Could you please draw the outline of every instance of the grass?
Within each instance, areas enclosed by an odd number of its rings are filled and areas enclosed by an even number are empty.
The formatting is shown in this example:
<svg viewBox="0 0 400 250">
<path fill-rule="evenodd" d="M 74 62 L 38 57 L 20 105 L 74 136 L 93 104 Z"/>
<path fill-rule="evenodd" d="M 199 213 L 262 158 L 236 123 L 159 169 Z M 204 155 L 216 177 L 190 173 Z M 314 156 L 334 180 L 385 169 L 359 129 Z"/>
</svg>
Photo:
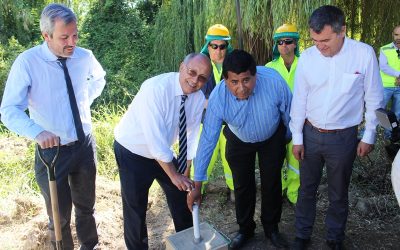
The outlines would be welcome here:
<svg viewBox="0 0 400 250">
<path fill-rule="evenodd" d="M 36 183 L 34 171 L 34 158 L 35 144 L 34 142 L 19 136 L 9 131 L 0 123 L 0 165 L 1 169 L 0 174 L 0 198 L 4 198 L 21 193 L 27 194 L 32 193 L 39 193 L 39 189 Z M 98 174 L 114 180 L 118 178 L 118 174 L 112 146 L 114 137 L 113 133 L 113 129 L 125 111 L 124 107 L 118 106 L 105 106 L 93 112 L 93 131 L 96 136 L 98 164 Z"/>
</svg>

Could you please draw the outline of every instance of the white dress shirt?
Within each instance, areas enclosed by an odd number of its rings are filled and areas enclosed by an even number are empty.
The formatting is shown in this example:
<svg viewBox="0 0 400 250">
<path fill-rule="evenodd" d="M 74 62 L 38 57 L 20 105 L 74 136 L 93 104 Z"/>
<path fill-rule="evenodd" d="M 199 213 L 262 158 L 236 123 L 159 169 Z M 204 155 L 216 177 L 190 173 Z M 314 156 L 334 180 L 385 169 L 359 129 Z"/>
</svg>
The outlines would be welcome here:
<svg viewBox="0 0 400 250">
<path fill-rule="evenodd" d="M 399 77 L 400 75 L 400 71 L 396 70 L 388 64 L 388 61 L 386 56 L 381 49 L 379 56 L 379 62 L 380 70 L 388 75 L 396 77 Z M 398 49 L 397 46 L 396 48 L 393 42 L 391 45 L 393 49 Z"/>
<path fill-rule="evenodd" d="M 50 131 L 61 138 L 61 144 L 66 144 L 77 140 L 77 137 L 65 79 L 64 72 L 56 57 L 49 49 L 46 42 L 42 44 L 34 47 L 20 54 L 13 64 L 8 77 L 0 110 L 1 114 L 1 119 L 6 127 L 20 135 L 33 139 L 40 133 L 45 130 Z M 91 121 L 90 106 L 96 97 L 100 96 L 105 84 L 105 72 L 94 56 L 91 51 L 76 46 L 73 54 L 66 62 L 72 82 L 83 127 L 85 134 L 91 133 Z M 29 116 L 24 112 L 29 107 Z"/>
<path fill-rule="evenodd" d="M 179 132 L 179 114 L 181 99 L 183 92 L 179 82 L 179 73 L 172 72 L 156 76 L 145 81 L 138 92 L 124 115 L 114 131 L 116 141 L 133 153 L 150 159 L 154 159 L 166 162 L 171 162 L 174 156 L 172 145 L 177 141 Z M 190 160 L 194 158 L 197 147 L 197 138 L 205 99 L 202 91 L 198 91 L 189 95 L 185 103 L 185 108 L 187 127 L 187 159 Z"/>
<path fill-rule="evenodd" d="M 362 139 L 363 142 L 371 144 L 375 143 L 376 127 L 378 123 L 374 110 L 383 107 L 383 89 L 376 57 L 374 51 L 371 46 L 345 37 L 344 43 L 340 51 L 332 57 L 324 57 L 315 46 L 305 50 L 299 60 L 295 77 L 294 92 L 290 114 L 291 118 L 290 125 L 294 145 L 303 145 L 303 128 L 306 118 L 316 127 L 331 130 L 348 128 L 360 124 L 363 118 L 364 108 L 365 106 L 365 132 Z"/>
</svg>

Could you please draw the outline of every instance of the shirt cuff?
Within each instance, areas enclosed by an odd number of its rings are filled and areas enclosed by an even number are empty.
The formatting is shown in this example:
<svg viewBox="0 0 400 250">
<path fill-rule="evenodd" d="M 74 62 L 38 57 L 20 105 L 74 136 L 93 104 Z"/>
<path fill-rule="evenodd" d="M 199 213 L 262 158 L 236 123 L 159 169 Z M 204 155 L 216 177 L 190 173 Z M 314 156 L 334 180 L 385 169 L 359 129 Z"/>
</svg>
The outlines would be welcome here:
<svg viewBox="0 0 400 250">
<path fill-rule="evenodd" d="M 45 130 L 40 126 L 35 124 L 35 125 L 32 126 L 27 133 L 27 137 L 31 139 L 31 140 L 35 140 L 38 135 Z"/>
<path fill-rule="evenodd" d="M 173 153 L 171 152 L 170 154 L 160 153 L 161 154 L 156 154 L 154 158 L 157 160 L 167 163 L 170 162 L 172 162 L 173 158 Z"/>
<path fill-rule="evenodd" d="M 205 175 L 197 175 L 195 174 L 193 178 L 195 182 L 196 181 L 207 181 L 207 176 Z"/>
<path fill-rule="evenodd" d="M 373 144 L 375 143 L 376 135 L 376 131 L 372 130 L 365 130 L 364 134 L 361 141 L 369 144 Z"/>
<path fill-rule="evenodd" d="M 303 145 L 303 133 L 292 133 L 292 139 L 293 145 Z"/>
</svg>

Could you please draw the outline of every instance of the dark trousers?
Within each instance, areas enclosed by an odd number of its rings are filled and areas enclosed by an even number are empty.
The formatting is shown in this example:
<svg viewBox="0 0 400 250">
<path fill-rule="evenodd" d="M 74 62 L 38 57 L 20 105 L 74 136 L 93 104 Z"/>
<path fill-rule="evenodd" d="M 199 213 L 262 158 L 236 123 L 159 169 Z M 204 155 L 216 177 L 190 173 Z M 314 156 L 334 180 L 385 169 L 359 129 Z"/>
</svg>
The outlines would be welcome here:
<svg viewBox="0 0 400 250">
<path fill-rule="evenodd" d="M 296 236 L 302 238 L 306 239 L 311 237 L 312 230 L 316 215 L 316 197 L 317 191 L 321 178 L 324 164 L 326 165 L 328 184 L 328 193 L 329 205 L 325 221 L 327 232 L 327 240 L 341 241 L 344 240 L 344 234 L 348 213 L 348 189 L 357 147 L 358 143 L 357 138 L 357 127 L 353 127 L 343 130 L 331 133 L 321 133 L 309 125 L 305 123 L 303 131 L 305 153 L 304 158 L 300 163 L 300 185 L 298 199 L 296 209 Z"/>
<path fill-rule="evenodd" d="M 155 178 L 158 182 L 166 195 L 168 205 L 174 224 L 176 232 L 186 229 L 192 226 L 192 216 L 190 211 L 187 206 L 186 199 L 186 192 L 178 190 L 156 160 L 146 158 L 131 152 L 115 141 L 114 144 L 114 150 L 119 170 L 121 186 L 121 193 L 123 205 L 124 229 L 124 236 L 126 245 L 129 250 L 135 250 L 148 249 L 148 238 L 146 222 L 146 213 L 148 201 L 148 197 L 149 189 Z"/>
<path fill-rule="evenodd" d="M 239 232 L 246 235 L 252 235 L 256 226 L 254 218 L 256 199 L 255 164 L 256 158 L 258 155 L 258 160 L 260 172 L 262 201 L 261 206 L 261 221 L 263 225 L 265 234 L 269 234 L 273 231 L 277 231 L 281 216 L 282 208 L 282 196 L 281 169 L 285 156 L 286 151 L 285 142 L 285 135 L 286 129 L 281 123 L 274 135 L 270 138 L 264 141 L 256 143 L 245 143 L 232 133 L 228 126 L 225 127 L 224 134 L 227 140 L 226 149 L 226 158 L 232 171 L 234 186 L 235 200 L 236 218 L 240 228 Z"/>
<path fill-rule="evenodd" d="M 75 206 L 75 217 L 77 236 L 82 249 L 92 249 L 98 244 L 98 237 L 94 215 L 95 193 L 96 167 L 96 145 L 94 139 L 89 135 L 87 135 L 84 143 L 70 146 L 60 146 L 59 156 L 55 166 L 55 171 L 58 195 L 60 218 L 60 222 L 62 230 L 62 238 L 64 249 L 74 249 L 74 246 L 70 227 L 72 204 Z M 47 212 L 49 216 L 49 228 L 51 235 L 51 241 L 54 242 L 55 238 L 50 196 L 48 181 L 47 169 L 38 156 L 37 148 L 35 154 L 35 175 L 42 194 L 45 200 Z M 43 156 L 46 161 L 50 163 L 53 159 L 56 152 L 56 148 L 51 148 L 42 150 Z"/>
</svg>

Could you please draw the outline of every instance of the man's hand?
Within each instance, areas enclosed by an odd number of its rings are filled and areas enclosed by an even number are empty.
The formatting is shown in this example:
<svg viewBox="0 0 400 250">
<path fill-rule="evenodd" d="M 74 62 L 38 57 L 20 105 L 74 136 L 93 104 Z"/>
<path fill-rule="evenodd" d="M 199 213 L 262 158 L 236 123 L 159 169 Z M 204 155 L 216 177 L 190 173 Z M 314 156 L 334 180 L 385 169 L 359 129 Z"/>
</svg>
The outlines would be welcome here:
<svg viewBox="0 0 400 250">
<path fill-rule="evenodd" d="M 360 141 L 357 148 L 357 155 L 363 157 L 361 156 L 365 156 L 367 155 L 371 152 L 373 151 L 374 147 L 374 145 L 372 144 L 368 144 L 364 142 Z"/>
<path fill-rule="evenodd" d="M 201 202 L 201 194 L 202 182 L 200 181 L 196 181 L 195 183 L 195 187 L 192 191 L 188 192 L 187 197 L 187 205 L 190 211 L 192 211 L 193 204 L 196 203 L 200 206 Z"/>
<path fill-rule="evenodd" d="M 304 146 L 302 145 L 293 145 L 292 151 L 295 158 L 299 161 L 303 160 L 304 158 Z"/>
<path fill-rule="evenodd" d="M 160 160 L 157 160 L 157 161 L 161 167 L 165 172 L 171 180 L 174 185 L 181 191 L 191 191 L 194 186 L 194 182 L 191 180 L 186 176 L 181 174 L 176 171 L 176 168 L 173 162 L 164 162 Z"/>
<path fill-rule="evenodd" d="M 51 148 L 59 145 L 59 137 L 48 131 L 42 131 L 41 133 L 36 136 L 35 140 L 39 145 L 42 149 Z"/>
<path fill-rule="evenodd" d="M 396 78 L 395 84 L 396 86 L 400 86 L 400 76 Z"/>
<path fill-rule="evenodd" d="M 194 185 L 193 181 L 188 178 L 187 176 L 180 174 L 175 171 L 170 178 L 173 184 L 181 191 L 190 191 L 193 189 Z"/>
</svg>

